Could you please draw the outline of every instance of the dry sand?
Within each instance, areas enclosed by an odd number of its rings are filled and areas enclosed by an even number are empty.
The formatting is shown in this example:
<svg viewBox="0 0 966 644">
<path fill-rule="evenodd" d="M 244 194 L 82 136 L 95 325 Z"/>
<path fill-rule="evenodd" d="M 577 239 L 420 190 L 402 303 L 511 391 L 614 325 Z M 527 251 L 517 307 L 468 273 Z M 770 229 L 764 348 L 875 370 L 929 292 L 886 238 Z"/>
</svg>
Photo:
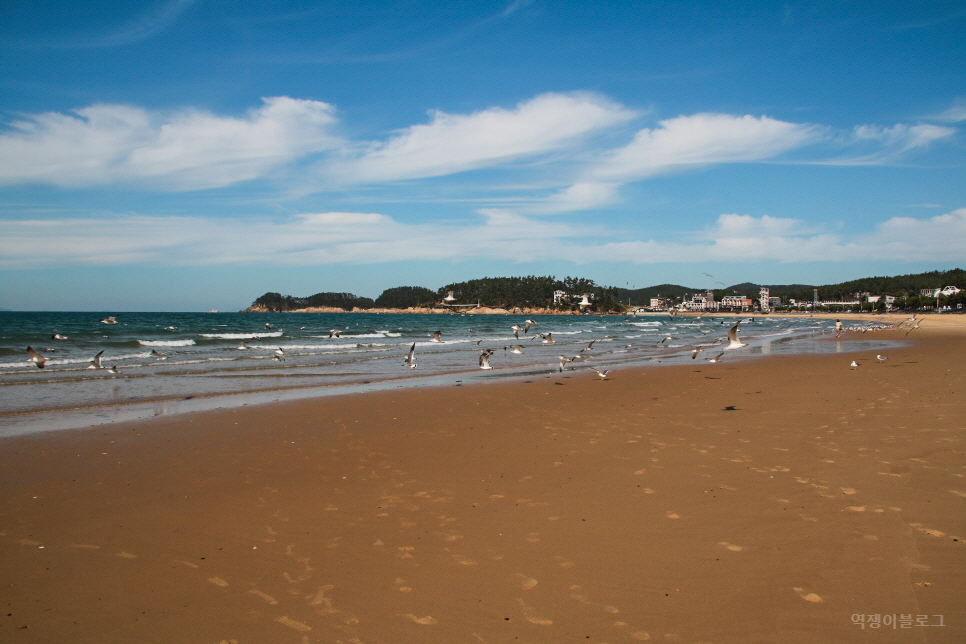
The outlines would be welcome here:
<svg viewBox="0 0 966 644">
<path fill-rule="evenodd" d="M 209 412 L 108 427 L 7 439 L 0 442 L 0 639 L 4 642 L 380 643 L 633 642 L 966 642 L 966 368 L 966 318 L 930 318 L 915 333 L 884 331 L 867 337 L 908 339 L 880 362 L 870 350 L 827 356 L 778 356 L 616 372 L 603 382 L 590 370 L 522 382 L 384 392 Z M 855 614 L 899 617 L 900 622 L 874 628 L 852 623 Z"/>
</svg>

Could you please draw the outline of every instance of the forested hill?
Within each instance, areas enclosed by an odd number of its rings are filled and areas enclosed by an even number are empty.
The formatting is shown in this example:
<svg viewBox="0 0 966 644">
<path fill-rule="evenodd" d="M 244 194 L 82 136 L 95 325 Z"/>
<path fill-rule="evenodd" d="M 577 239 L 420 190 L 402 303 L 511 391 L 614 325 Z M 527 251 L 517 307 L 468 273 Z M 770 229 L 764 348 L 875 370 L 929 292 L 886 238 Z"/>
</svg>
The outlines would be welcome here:
<svg viewBox="0 0 966 644">
<path fill-rule="evenodd" d="M 631 289 L 601 286 L 591 280 L 570 277 L 560 280 L 550 276 L 484 278 L 449 284 L 434 291 L 418 285 L 388 288 L 376 300 L 347 293 L 325 292 L 306 297 L 267 293 L 256 299 L 251 308 L 255 310 L 288 311 L 309 308 L 323 308 L 336 307 L 344 310 L 382 308 L 404 309 L 412 307 L 429 307 L 438 304 L 452 291 L 458 304 L 476 304 L 496 308 L 576 308 L 581 295 L 592 295 L 593 311 L 603 312 L 620 310 L 624 306 L 648 306 L 652 297 L 679 299 L 688 294 L 703 292 L 708 289 L 665 284 L 639 289 Z M 813 286 L 800 284 L 784 285 L 766 285 L 773 295 L 808 301 L 813 298 L 813 289 L 817 288 L 822 300 L 847 299 L 858 293 L 905 295 L 917 295 L 921 289 L 935 289 L 950 285 L 966 289 L 966 271 L 958 269 L 887 277 L 871 277 L 830 285 Z M 715 290 L 715 295 L 740 294 L 756 299 L 762 285 L 746 282 Z M 554 296 L 559 290 L 569 296 L 557 305 Z"/>
</svg>

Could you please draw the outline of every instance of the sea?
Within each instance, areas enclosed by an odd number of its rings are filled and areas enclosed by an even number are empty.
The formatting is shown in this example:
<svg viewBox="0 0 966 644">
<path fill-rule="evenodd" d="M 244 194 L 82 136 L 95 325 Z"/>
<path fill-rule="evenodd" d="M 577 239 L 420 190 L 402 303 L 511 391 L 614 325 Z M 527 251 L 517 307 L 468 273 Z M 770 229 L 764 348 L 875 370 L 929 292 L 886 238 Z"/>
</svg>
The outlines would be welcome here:
<svg viewBox="0 0 966 644">
<path fill-rule="evenodd" d="M 668 314 L 533 316 L 530 331 L 513 333 L 513 325 L 526 326 L 526 315 L 338 313 L 180 313 L 0 312 L 0 436 L 68 429 L 209 409 L 392 388 L 463 385 L 506 378 L 599 377 L 595 371 L 625 367 L 704 363 L 721 353 L 734 317 L 672 317 Z M 848 341 L 815 342 L 835 337 L 835 320 L 759 315 L 742 318 L 739 334 L 748 347 L 723 353 L 721 363 L 774 353 L 818 353 L 855 350 Z M 489 370 L 480 369 L 481 350 L 490 348 Z M 29 346 L 47 359 L 42 370 L 27 350 Z M 403 360 L 414 345 L 416 368 L 408 368 Z"/>
</svg>

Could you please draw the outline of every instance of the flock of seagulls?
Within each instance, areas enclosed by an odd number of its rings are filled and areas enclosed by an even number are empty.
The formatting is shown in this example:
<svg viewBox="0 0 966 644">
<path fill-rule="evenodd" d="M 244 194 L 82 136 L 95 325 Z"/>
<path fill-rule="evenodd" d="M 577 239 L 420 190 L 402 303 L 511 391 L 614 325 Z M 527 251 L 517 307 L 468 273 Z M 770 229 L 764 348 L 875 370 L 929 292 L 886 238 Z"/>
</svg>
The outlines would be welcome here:
<svg viewBox="0 0 966 644">
<path fill-rule="evenodd" d="M 728 330 L 727 338 L 723 338 L 711 346 L 727 341 L 727 345 L 714 357 L 708 360 L 709 364 L 720 362 L 725 351 L 743 348 L 749 345 L 740 341 L 739 334 L 741 319 Z M 557 372 L 562 372 L 566 370 L 568 364 L 576 363 L 587 359 L 586 353 L 591 352 L 597 339 L 589 341 L 586 347 L 580 350 L 577 355 L 572 356 L 560 355 L 557 367 Z M 482 370 L 490 370 L 494 368 L 490 363 L 490 359 L 495 353 L 497 349 L 491 348 L 483 348 L 478 357 L 478 367 Z M 417 364 L 416 357 L 416 343 L 412 343 L 402 365 L 415 370 Z M 524 327 L 516 323 L 510 328 L 515 338 L 519 340 L 521 331 L 526 335 L 531 327 L 538 324 L 532 320 L 527 320 Z M 532 341 L 539 337 L 541 344 L 550 345 L 557 344 L 553 338 L 552 331 L 545 334 L 539 334 L 531 337 Z M 523 354 L 523 344 L 518 344 L 503 346 L 504 353 L 508 351 L 513 354 Z M 432 343 L 444 343 L 441 331 L 435 331 L 430 338 Z M 592 368 L 601 379 L 606 379 L 609 371 Z M 696 359 L 697 354 L 705 350 L 705 346 L 696 346 L 692 352 L 692 359 Z M 669 335 L 663 338 L 658 346 L 675 338 Z M 475 346 L 479 347 L 483 340 L 474 340 Z"/>
</svg>

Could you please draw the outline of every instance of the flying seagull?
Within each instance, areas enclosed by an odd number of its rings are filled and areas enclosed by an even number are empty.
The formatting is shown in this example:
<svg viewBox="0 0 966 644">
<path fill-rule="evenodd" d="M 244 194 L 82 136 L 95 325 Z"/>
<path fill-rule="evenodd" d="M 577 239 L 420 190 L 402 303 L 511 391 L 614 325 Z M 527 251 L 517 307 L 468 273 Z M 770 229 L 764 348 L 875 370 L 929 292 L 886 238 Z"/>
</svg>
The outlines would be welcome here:
<svg viewBox="0 0 966 644">
<path fill-rule="evenodd" d="M 559 357 L 559 367 L 558 367 L 560 372 L 564 371 L 564 366 L 567 362 L 571 362 L 573 360 L 572 359 L 562 355 L 560 356 Z"/>
<path fill-rule="evenodd" d="M 703 347 L 695 347 L 697 348 L 693 349 L 692 355 L 692 359 L 695 359 L 698 353 L 704 351 Z"/>
<path fill-rule="evenodd" d="M 117 374 L 121 373 L 116 365 L 113 365 L 108 371 L 111 373 Z"/>
<path fill-rule="evenodd" d="M 493 353 L 488 349 L 483 351 L 480 355 L 479 360 L 479 367 L 484 370 L 488 370 L 493 368 L 488 361 L 488 357 Z"/>
<path fill-rule="evenodd" d="M 441 343 L 443 342 L 441 338 L 441 330 L 440 332 L 439 330 L 434 333 L 431 341 L 435 343 Z"/>
<path fill-rule="evenodd" d="M 552 333 L 548 333 L 545 335 L 541 335 L 542 339 L 543 337 L 542 343 L 545 344 L 556 344 L 552 337 Z"/>
<path fill-rule="evenodd" d="M 276 348 L 275 355 L 272 360 L 281 361 L 285 360 L 285 351 L 280 347 Z"/>
<path fill-rule="evenodd" d="M 36 350 L 29 346 L 28 346 L 26 350 L 29 355 L 32 357 L 27 360 L 34 362 L 38 368 L 42 369 L 45 368 L 46 360 L 45 356 Z"/>
<path fill-rule="evenodd" d="M 166 360 L 168 356 L 165 356 L 154 349 L 152 349 L 151 354 L 153 356 L 159 359 L 160 360 Z"/>
<path fill-rule="evenodd" d="M 52 339 L 57 340 L 69 340 L 69 337 L 65 335 L 57 333 L 54 333 L 51 337 Z"/>
<path fill-rule="evenodd" d="M 606 379 L 607 375 L 609 372 L 609 370 L 605 370 L 603 371 L 596 369 L 594 370 L 601 379 Z"/>
<path fill-rule="evenodd" d="M 749 345 L 746 343 L 740 343 L 738 336 L 738 330 L 740 322 L 734 325 L 729 331 L 727 335 L 730 344 L 724 350 L 729 350 L 738 349 Z"/>
<path fill-rule="evenodd" d="M 404 360 L 403 365 L 413 369 L 417 367 L 416 366 L 415 351 L 416 343 L 414 342 L 409 350 L 408 354 Z"/>
<path fill-rule="evenodd" d="M 518 344 L 514 345 L 510 345 L 509 348 L 511 349 L 511 353 L 517 354 L 521 354 L 523 353 L 522 349 L 522 345 Z M 505 347 L 505 349 L 507 348 L 509 347 Z"/>
<path fill-rule="evenodd" d="M 108 317 L 100 320 L 100 322 L 105 324 L 112 325 L 117 324 L 116 317 L 117 316 L 110 316 Z"/>
<path fill-rule="evenodd" d="M 237 349 L 242 350 L 248 349 L 248 347 L 247 345 L 243 340 L 238 347 L 237 348 Z"/>
<path fill-rule="evenodd" d="M 332 329 L 329 333 L 329 337 L 330 339 L 333 337 L 340 338 L 341 336 L 341 330 Z"/>
<path fill-rule="evenodd" d="M 722 352 L 721 352 L 717 355 L 709 360 L 709 363 L 719 363 L 724 354 L 723 350 Z"/>
<path fill-rule="evenodd" d="M 265 322 L 265 328 L 270 329 L 274 328 L 272 324 L 267 322 L 266 324 Z"/>
<path fill-rule="evenodd" d="M 525 322 L 525 327 L 524 329 L 525 335 L 531 327 L 537 325 L 535 321 L 528 319 Z"/>
<path fill-rule="evenodd" d="M 511 328 L 516 339 L 519 339 L 519 335 L 518 335 L 520 331 L 525 331 L 524 327 L 522 327 L 516 324 L 514 324 Z"/>
<path fill-rule="evenodd" d="M 99 351 L 90 362 L 90 365 L 86 368 L 91 369 L 100 369 L 104 368 L 101 364 L 101 357 L 104 352 L 104 350 Z"/>
</svg>

